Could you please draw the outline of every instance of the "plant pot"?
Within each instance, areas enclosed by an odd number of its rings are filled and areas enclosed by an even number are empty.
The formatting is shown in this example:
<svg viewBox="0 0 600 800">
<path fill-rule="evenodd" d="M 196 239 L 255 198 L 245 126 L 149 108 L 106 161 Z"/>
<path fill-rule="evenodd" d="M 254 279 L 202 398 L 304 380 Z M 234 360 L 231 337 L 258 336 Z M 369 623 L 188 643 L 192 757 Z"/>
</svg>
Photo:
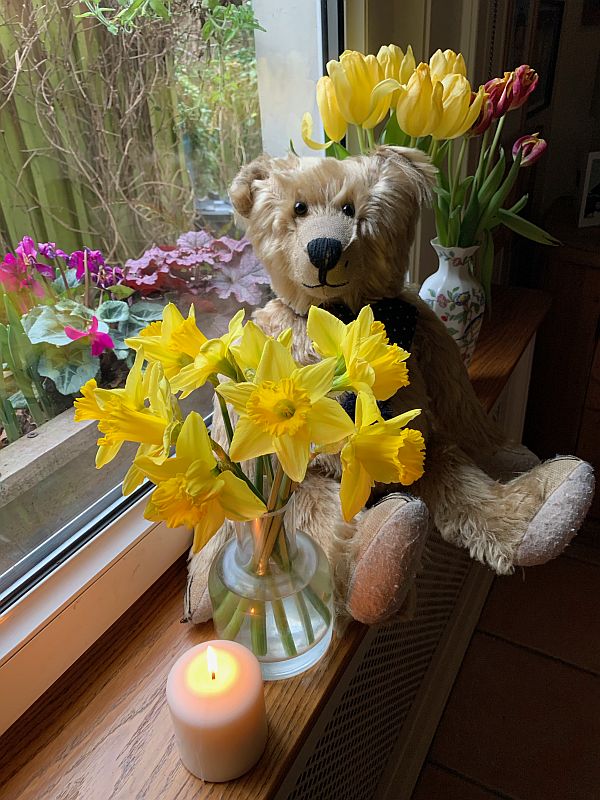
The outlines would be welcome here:
<svg viewBox="0 0 600 800">
<path fill-rule="evenodd" d="M 429 305 L 444 324 L 447 330 L 456 342 L 466 367 L 470 365 L 483 320 L 485 308 L 485 296 L 483 288 L 473 274 L 473 259 L 479 245 L 464 248 L 458 247 L 442 247 L 435 238 L 431 243 L 438 256 L 439 264 L 438 270 L 425 280 L 419 292 L 421 299 Z"/>
<path fill-rule="evenodd" d="M 330 566 L 322 549 L 315 541 L 295 528 L 294 495 L 284 507 L 249 522 L 235 523 L 237 535 L 226 543 L 216 555 L 209 572 L 208 586 L 213 609 L 213 622 L 218 637 L 236 641 L 251 650 L 258 657 L 264 680 L 277 680 L 297 675 L 311 667 L 325 654 L 332 636 L 333 614 L 333 587 Z"/>
</svg>

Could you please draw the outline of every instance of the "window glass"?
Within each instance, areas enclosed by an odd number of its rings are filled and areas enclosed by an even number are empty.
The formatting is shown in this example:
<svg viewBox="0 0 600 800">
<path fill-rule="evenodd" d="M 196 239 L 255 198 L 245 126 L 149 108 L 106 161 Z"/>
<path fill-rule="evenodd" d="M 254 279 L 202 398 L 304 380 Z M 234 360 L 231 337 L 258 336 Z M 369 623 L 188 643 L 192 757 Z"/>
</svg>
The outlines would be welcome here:
<svg viewBox="0 0 600 800">
<path fill-rule="evenodd" d="M 126 341 L 160 316 L 165 303 L 174 302 L 185 315 L 193 304 L 200 329 L 209 337 L 223 333 L 232 314 L 242 306 L 250 311 L 268 299 L 268 279 L 240 230 L 236 230 L 226 189 L 240 166 L 262 152 L 255 40 L 260 21 L 250 3 L 212 0 L 178 4 L 171 13 L 159 0 L 141 5 L 144 15 L 131 12 L 140 3 L 60 0 L 9 2 L 0 6 L 0 189 L 0 592 L 48 553 L 48 544 L 79 515 L 101 510 L 100 498 L 114 498 L 110 491 L 121 481 L 135 448 L 124 447 L 114 461 L 99 472 L 94 468 L 96 424 L 73 422 L 73 402 L 83 384 L 92 379 L 109 388 L 123 386 L 135 355 Z M 198 410 L 208 413 L 208 391 Z"/>
</svg>

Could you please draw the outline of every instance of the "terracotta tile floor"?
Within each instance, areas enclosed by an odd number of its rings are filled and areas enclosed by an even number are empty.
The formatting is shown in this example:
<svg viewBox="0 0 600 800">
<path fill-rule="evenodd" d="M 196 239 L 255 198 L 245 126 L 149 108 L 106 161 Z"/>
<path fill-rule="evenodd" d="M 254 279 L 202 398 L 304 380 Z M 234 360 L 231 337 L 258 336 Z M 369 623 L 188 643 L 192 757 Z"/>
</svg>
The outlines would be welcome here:
<svg viewBox="0 0 600 800">
<path fill-rule="evenodd" d="M 600 549 L 591 537 L 584 535 L 562 557 L 542 567 L 533 568 L 510 577 L 496 579 L 452 691 L 413 796 L 413 800 L 484 800 L 495 797 L 513 800 L 600 800 Z"/>
</svg>

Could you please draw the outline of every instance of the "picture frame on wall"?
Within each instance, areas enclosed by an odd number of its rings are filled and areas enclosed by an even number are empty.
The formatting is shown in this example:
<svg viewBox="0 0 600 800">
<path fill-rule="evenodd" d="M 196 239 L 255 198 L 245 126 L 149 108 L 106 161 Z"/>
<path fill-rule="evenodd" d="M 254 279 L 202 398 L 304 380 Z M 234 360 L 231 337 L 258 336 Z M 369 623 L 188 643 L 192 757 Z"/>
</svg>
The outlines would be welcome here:
<svg viewBox="0 0 600 800">
<path fill-rule="evenodd" d="M 534 25 L 531 52 L 529 63 L 533 66 L 540 77 L 535 93 L 531 97 L 527 113 L 528 118 L 547 108 L 551 103 L 556 63 L 557 63 L 564 6 L 563 0 L 540 0 L 533 24 Z"/>
<path fill-rule="evenodd" d="M 600 224 L 600 151 L 589 152 L 581 200 L 578 227 L 596 226 Z"/>
</svg>

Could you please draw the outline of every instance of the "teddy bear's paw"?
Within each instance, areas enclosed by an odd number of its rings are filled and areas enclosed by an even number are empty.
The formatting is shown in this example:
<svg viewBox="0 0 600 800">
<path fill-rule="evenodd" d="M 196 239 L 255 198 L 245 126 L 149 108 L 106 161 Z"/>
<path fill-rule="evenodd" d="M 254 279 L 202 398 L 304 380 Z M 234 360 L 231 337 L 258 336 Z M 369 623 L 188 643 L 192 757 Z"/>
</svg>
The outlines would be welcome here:
<svg viewBox="0 0 600 800">
<path fill-rule="evenodd" d="M 540 459 L 524 445 L 515 443 L 509 443 L 495 451 L 491 456 L 478 461 L 478 465 L 489 475 L 496 480 L 501 481 L 507 481 L 520 474 L 527 472 L 540 463 Z"/>
<path fill-rule="evenodd" d="M 543 464 L 537 468 L 538 479 L 544 481 L 543 490 L 544 502 L 531 521 L 515 553 L 514 562 L 515 566 L 528 566 L 545 563 L 561 553 L 578 531 L 592 502 L 595 482 L 593 469 L 590 464 L 574 457 L 560 457 Z"/>
<path fill-rule="evenodd" d="M 429 530 L 429 514 L 424 502 L 408 495 L 392 494 L 362 515 L 357 527 L 354 542 L 356 546 L 346 600 L 347 609 L 354 619 L 367 624 L 374 624 L 385 620 L 396 613 L 402 605 L 411 586 L 420 563 L 420 558 Z"/>
<path fill-rule="evenodd" d="M 222 527 L 207 543 L 203 548 L 196 553 L 190 551 L 188 563 L 188 576 L 184 602 L 184 611 L 183 622 L 190 622 L 198 624 L 208 621 L 212 616 L 212 608 L 208 590 L 208 575 L 211 564 L 219 549 L 233 534 L 233 524 L 227 521 Z"/>
</svg>

